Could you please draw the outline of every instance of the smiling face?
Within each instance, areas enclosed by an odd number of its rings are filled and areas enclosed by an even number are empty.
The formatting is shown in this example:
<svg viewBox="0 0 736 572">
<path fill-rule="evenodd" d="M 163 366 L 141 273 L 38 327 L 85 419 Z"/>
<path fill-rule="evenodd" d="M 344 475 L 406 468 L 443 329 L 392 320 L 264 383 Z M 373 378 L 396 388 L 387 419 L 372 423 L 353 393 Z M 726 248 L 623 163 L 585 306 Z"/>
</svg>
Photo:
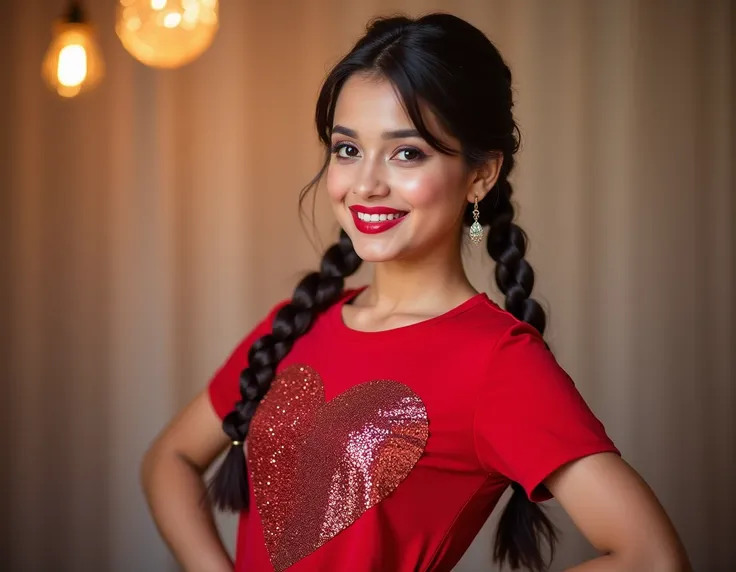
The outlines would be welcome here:
<svg viewBox="0 0 736 572">
<path fill-rule="evenodd" d="M 391 83 L 384 79 L 365 75 L 354 75 L 346 81 L 337 99 L 331 140 L 332 152 L 326 179 L 326 186 L 336 217 L 351 239 L 356 252 L 364 261 L 379 262 L 417 257 L 442 246 L 459 246 L 462 213 L 477 191 L 476 174 L 470 170 L 461 155 L 443 154 L 434 149 L 421 138 L 406 114 Z M 460 144 L 441 129 L 435 117 L 425 110 L 425 120 L 430 131 L 447 145 L 459 150 Z"/>
</svg>

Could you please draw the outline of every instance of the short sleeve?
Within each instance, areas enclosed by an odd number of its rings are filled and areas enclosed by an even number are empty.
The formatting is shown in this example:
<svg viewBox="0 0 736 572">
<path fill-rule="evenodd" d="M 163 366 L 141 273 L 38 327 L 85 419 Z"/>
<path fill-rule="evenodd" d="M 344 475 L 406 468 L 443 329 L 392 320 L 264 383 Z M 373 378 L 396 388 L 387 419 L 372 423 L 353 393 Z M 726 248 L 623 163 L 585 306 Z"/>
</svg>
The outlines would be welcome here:
<svg viewBox="0 0 736 572">
<path fill-rule="evenodd" d="M 271 332 L 271 325 L 278 310 L 289 301 L 285 300 L 276 305 L 269 313 L 267 317 L 263 320 L 239 343 L 226 360 L 217 370 L 208 383 L 208 393 L 214 410 L 221 419 L 233 410 L 234 406 L 241 398 L 239 386 L 240 373 L 248 364 L 248 352 L 253 343 L 262 336 Z"/>
<path fill-rule="evenodd" d="M 490 370 L 476 406 L 474 421 L 474 436 L 476 451 L 480 462 L 485 470 L 497 472 L 522 485 L 531 500 L 538 502 L 550 499 L 551 495 L 543 485 L 544 479 L 563 465 L 589 455 L 602 452 L 619 453 L 600 422 L 588 407 L 569 376 L 558 363 L 540 335 L 532 326 L 519 322 L 506 331 L 498 341 L 489 364 Z"/>
</svg>

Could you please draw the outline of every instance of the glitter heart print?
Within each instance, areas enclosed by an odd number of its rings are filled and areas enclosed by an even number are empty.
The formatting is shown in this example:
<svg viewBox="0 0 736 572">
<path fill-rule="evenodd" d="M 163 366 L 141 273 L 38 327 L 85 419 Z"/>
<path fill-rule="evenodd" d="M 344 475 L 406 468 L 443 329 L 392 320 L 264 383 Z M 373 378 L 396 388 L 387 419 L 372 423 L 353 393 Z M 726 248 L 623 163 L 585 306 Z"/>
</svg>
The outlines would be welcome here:
<svg viewBox="0 0 736 572">
<path fill-rule="evenodd" d="M 287 368 L 277 376 L 253 418 L 248 441 L 249 460 L 256 501 L 271 562 L 277 572 L 284 570 L 319 548 L 394 491 L 408 475 L 425 450 L 428 435 L 428 423 L 426 409 L 420 398 L 407 386 L 391 380 L 374 380 L 355 385 L 326 404 L 323 384 L 319 374 L 307 366 L 295 365 Z"/>
</svg>

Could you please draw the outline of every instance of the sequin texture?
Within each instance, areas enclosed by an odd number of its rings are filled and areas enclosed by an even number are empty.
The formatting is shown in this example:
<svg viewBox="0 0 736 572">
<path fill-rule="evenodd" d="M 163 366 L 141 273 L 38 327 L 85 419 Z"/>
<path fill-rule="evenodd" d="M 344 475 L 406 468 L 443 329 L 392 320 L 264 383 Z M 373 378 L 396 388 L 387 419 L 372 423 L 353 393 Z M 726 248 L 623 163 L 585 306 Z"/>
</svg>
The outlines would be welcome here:
<svg viewBox="0 0 736 572">
<path fill-rule="evenodd" d="M 354 386 L 325 404 L 321 377 L 308 366 L 290 366 L 275 378 L 271 389 L 254 416 L 249 437 L 249 458 L 256 500 L 271 561 L 276 571 L 284 570 L 324 544 L 395 490 L 406 477 L 424 452 L 428 436 L 428 421 L 425 407 L 420 398 L 407 386 L 391 380 L 373 380 Z"/>
</svg>

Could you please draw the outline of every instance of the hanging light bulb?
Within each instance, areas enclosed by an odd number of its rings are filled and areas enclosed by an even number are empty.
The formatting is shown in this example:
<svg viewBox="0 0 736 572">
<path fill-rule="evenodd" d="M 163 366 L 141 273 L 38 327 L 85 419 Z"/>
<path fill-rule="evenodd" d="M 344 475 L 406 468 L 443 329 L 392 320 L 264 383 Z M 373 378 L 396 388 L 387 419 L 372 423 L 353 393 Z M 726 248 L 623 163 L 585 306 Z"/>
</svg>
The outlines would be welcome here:
<svg viewBox="0 0 736 572">
<path fill-rule="evenodd" d="M 218 0 L 119 0 L 117 12 L 116 32 L 126 50 L 143 63 L 152 67 L 175 68 L 186 64 L 197 58 L 211 45 L 218 28 Z"/>
<path fill-rule="evenodd" d="M 54 23 L 52 31 L 52 40 L 46 53 L 42 65 L 42 76 L 48 85 L 62 97 L 73 97 L 96 86 L 104 75 L 104 63 L 95 39 L 94 29 L 87 20 L 79 2 L 72 1 L 66 14 Z"/>
</svg>

